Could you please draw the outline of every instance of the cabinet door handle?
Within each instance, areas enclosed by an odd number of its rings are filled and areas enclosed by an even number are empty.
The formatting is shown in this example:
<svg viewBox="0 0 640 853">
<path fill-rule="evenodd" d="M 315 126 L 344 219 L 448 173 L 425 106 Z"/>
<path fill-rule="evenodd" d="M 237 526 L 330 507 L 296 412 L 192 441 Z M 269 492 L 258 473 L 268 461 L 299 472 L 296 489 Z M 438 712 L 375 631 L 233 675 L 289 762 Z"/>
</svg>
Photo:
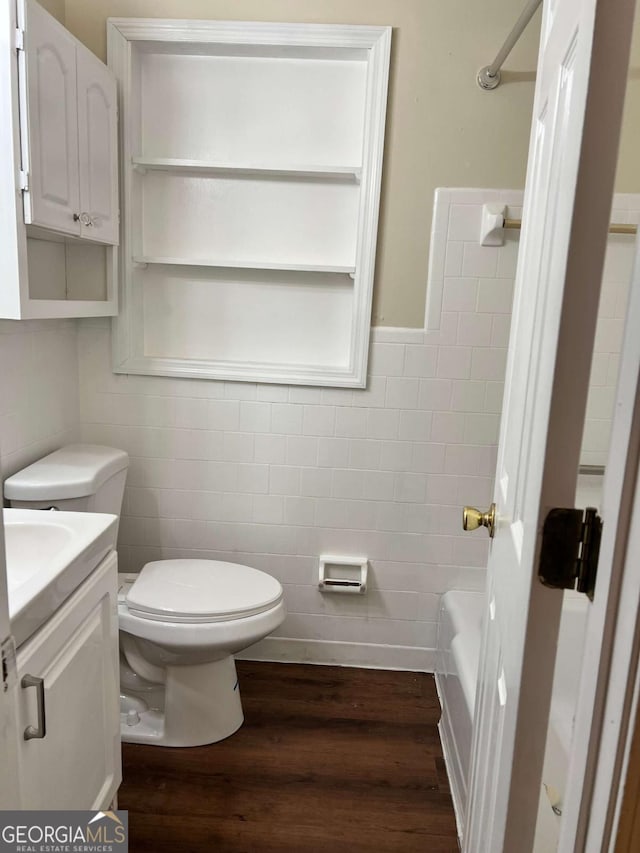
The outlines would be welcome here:
<svg viewBox="0 0 640 853">
<path fill-rule="evenodd" d="M 37 691 L 37 703 L 38 723 L 36 727 L 29 725 L 24 731 L 24 739 L 27 740 L 36 738 L 41 739 L 46 736 L 46 721 L 44 683 L 43 678 L 26 674 L 21 681 L 22 688 L 36 687 Z"/>
<path fill-rule="evenodd" d="M 80 222 L 83 226 L 87 227 L 96 226 L 96 217 L 93 216 L 86 212 L 79 213 L 81 214 L 75 213 L 73 215 L 73 220 L 76 222 Z"/>
</svg>

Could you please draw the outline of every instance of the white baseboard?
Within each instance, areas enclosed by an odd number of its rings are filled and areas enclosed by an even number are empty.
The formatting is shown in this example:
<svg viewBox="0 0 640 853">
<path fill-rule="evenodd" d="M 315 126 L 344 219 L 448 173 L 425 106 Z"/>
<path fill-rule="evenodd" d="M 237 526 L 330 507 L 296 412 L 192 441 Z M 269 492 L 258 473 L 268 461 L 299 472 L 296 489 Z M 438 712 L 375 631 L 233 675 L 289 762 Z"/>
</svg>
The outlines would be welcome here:
<svg viewBox="0 0 640 853">
<path fill-rule="evenodd" d="M 288 638 L 269 637 L 235 656 L 239 659 L 247 660 L 335 665 L 377 669 L 428 672 L 434 672 L 436 650 L 431 648 L 413 647 Z"/>
</svg>

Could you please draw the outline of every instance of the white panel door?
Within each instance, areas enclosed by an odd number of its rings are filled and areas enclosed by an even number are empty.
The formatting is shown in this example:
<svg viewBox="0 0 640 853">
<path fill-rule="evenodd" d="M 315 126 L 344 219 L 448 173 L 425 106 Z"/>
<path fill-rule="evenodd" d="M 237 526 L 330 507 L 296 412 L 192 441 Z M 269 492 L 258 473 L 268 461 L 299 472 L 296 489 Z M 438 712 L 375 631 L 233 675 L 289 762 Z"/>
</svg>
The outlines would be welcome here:
<svg viewBox="0 0 640 853">
<path fill-rule="evenodd" d="M 94 809 L 108 806 L 116 792 L 121 778 L 119 723 L 119 690 L 116 600 L 117 594 L 117 574 L 115 554 L 111 553 L 94 573 L 48 622 L 18 650 L 19 714 L 19 753 L 21 809 Z M 26 741 L 22 735 L 28 726 L 36 728 L 42 723 L 38 710 L 38 692 L 44 700 L 44 731 Z M 42 684 L 25 682 L 25 675 L 40 680 Z"/>
<path fill-rule="evenodd" d="M 116 82 L 108 68 L 88 51 L 77 47 L 77 93 L 81 228 L 82 236 L 94 241 L 117 244 L 119 228 L 118 207 L 117 119 Z"/>
<path fill-rule="evenodd" d="M 25 0 L 25 51 L 20 53 L 20 61 L 26 64 L 26 77 L 21 73 L 21 85 L 26 87 L 22 97 L 22 112 L 26 112 L 27 128 L 23 127 L 23 160 L 29 172 L 29 189 L 24 194 L 25 216 L 26 222 L 74 235 L 80 235 L 80 223 L 73 218 L 79 214 L 79 202 L 76 61 L 76 45 L 72 36 L 33 0 Z"/>
<path fill-rule="evenodd" d="M 495 487 L 497 526 L 489 557 L 485 621 L 476 703 L 469 804 L 463 848 L 470 853 L 529 853 L 533 846 L 562 594 L 542 586 L 536 575 L 542 525 L 551 506 L 573 507 L 602 270 L 613 185 L 633 17 L 633 0 L 550 0 L 544 8 L 512 328 Z"/>
</svg>

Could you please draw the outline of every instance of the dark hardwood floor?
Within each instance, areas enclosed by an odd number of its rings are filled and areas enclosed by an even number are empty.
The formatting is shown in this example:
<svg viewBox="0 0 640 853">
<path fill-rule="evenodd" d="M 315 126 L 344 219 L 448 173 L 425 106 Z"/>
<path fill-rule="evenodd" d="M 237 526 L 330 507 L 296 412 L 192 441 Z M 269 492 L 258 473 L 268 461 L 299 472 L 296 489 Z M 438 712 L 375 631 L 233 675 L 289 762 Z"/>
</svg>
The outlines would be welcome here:
<svg viewBox="0 0 640 853">
<path fill-rule="evenodd" d="M 419 851 L 423 853 L 457 853 L 455 822 L 437 730 L 439 707 L 432 675 L 307 665 L 237 662 L 246 721 L 233 737 L 211 746 L 178 749 L 123 744 L 124 780 L 119 795 L 119 808 L 129 809 L 130 851 L 136 853 L 288 853 Z"/>
</svg>

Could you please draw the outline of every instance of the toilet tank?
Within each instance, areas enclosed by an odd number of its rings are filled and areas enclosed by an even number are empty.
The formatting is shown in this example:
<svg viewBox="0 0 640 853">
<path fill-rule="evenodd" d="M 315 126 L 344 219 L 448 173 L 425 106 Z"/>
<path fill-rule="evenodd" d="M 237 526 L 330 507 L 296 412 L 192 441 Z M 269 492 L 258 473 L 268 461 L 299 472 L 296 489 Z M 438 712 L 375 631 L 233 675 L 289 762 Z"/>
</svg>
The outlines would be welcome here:
<svg viewBox="0 0 640 853">
<path fill-rule="evenodd" d="M 53 508 L 66 511 L 100 512 L 120 515 L 129 458 L 125 451 L 98 445 L 77 444 L 64 447 L 39 460 L 5 480 L 4 495 L 12 507 L 32 509 L 48 509 Z"/>
</svg>

